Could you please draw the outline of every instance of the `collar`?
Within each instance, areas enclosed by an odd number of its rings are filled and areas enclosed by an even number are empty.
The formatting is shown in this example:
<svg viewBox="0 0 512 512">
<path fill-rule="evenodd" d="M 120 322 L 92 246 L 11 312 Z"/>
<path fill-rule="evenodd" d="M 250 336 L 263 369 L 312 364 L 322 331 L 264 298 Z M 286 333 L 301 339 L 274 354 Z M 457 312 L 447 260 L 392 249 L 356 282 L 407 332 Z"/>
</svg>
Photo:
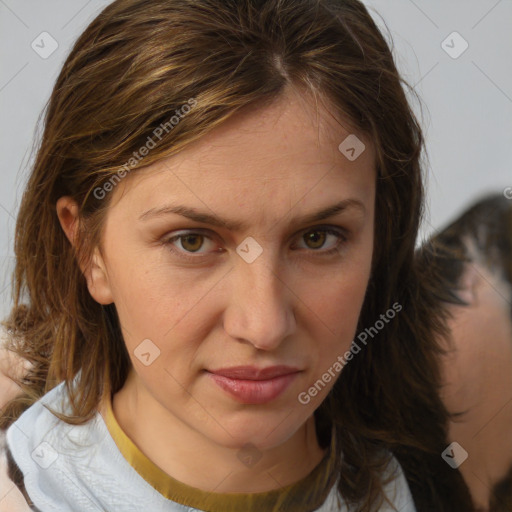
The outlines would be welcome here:
<svg viewBox="0 0 512 512">
<path fill-rule="evenodd" d="M 122 455 L 138 474 L 162 495 L 168 499 L 186 506 L 211 512 L 237 512 L 241 510 L 245 512 L 278 511 L 307 512 L 321 507 L 329 493 L 336 480 L 336 476 L 333 472 L 336 460 L 337 447 L 336 438 L 332 429 L 330 447 L 321 461 L 310 474 L 299 481 L 279 489 L 257 493 L 218 493 L 201 490 L 185 484 L 171 477 L 150 460 L 134 443 L 121 428 L 114 415 L 112 407 L 112 395 L 106 400 L 105 415 L 105 423 L 110 434 Z"/>
</svg>

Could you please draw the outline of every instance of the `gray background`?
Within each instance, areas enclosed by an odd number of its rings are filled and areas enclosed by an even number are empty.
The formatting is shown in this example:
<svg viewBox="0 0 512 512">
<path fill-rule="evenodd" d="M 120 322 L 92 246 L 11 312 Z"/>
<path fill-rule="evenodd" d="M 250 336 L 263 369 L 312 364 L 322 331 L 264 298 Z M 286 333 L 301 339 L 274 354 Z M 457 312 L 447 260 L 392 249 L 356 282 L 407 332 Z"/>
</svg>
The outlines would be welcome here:
<svg viewBox="0 0 512 512">
<path fill-rule="evenodd" d="M 438 229 L 472 200 L 489 191 L 503 191 L 512 185 L 512 96 L 512 0 L 365 0 L 378 26 L 384 29 L 384 20 L 394 41 L 394 52 L 398 67 L 406 81 L 413 86 L 422 99 L 423 110 L 411 95 L 411 101 L 425 132 L 429 162 L 428 197 L 428 214 L 421 232 L 422 238 Z M 7 314 L 10 304 L 10 277 L 13 266 L 13 244 L 14 221 L 31 161 L 31 153 L 37 119 L 49 96 L 55 80 L 73 41 L 110 0 L 0 0 L 0 153 L 2 157 L 0 176 L 0 319 Z M 58 42 L 58 47 L 48 58 L 42 58 L 30 45 L 39 42 L 41 32 L 47 32 Z M 442 43 L 450 45 L 452 54 L 457 55 L 462 48 L 462 38 L 447 37 L 455 31 L 469 44 L 467 50 L 454 59 L 443 48 Z M 46 39 L 45 48 L 50 48 L 50 41 Z"/>
</svg>

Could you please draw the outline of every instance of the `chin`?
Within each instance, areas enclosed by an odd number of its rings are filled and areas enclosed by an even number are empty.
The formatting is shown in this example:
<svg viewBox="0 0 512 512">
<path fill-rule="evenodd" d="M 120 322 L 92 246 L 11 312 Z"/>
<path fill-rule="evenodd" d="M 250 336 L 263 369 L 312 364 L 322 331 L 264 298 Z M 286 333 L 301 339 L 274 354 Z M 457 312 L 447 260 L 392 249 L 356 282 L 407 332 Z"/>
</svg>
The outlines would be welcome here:
<svg viewBox="0 0 512 512">
<path fill-rule="evenodd" d="M 262 451 L 274 448 L 282 444 L 295 434 L 304 422 L 297 420 L 293 421 L 291 415 L 287 417 L 281 413 L 274 416 L 264 415 L 260 412 L 255 411 L 255 415 L 247 415 L 229 420 L 220 422 L 222 426 L 215 423 L 218 428 L 208 436 L 216 442 L 228 448 L 237 449 L 241 449 L 249 445 Z"/>
</svg>

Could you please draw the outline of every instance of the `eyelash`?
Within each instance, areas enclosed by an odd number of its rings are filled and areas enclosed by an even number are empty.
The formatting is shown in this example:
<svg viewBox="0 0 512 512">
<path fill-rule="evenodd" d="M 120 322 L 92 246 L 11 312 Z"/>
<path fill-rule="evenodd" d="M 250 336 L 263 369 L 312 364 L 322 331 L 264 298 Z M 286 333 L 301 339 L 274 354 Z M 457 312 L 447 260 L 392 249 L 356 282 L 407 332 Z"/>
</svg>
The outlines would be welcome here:
<svg viewBox="0 0 512 512">
<path fill-rule="evenodd" d="M 211 239 L 202 230 L 198 229 L 199 230 L 185 230 L 180 234 L 164 239 L 162 243 L 171 252 L 186 260 L 195 262 L 209 256 L 204 254 L 197 256 L 189 256 L 186 251 L 176 249 L 173 243 L 176 241 L 191 235 L 199 235 Z M 344 245 L 347 241 L 346 231 L 333 228 L 329 226 L 317 226 L 302 232 L 302 236 L 309 233 L 316 232 L 322 232 L 327 234 L 336 236 L 338 239 L 338 243 L 331 249 L 324 251 L 311 249 L 309 252 L 318 253 L 322 256 L 327 257 L 339 252 L 340 247 Z"/>
</svg>

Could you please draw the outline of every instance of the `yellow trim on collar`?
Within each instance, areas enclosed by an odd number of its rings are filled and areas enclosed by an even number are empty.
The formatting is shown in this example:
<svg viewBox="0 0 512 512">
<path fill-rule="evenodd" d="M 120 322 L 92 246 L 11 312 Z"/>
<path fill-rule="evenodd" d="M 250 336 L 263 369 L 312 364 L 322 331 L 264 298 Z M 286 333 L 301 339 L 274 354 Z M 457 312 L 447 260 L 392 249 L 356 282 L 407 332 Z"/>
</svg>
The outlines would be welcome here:
<svg viewBox="0 0 512 512">
<path fill-rule="evenodd" d="M 311 473 L 299 481 L 279 489 L 257 493 L 218 493 L 205 491 L 186 485 L 171 477 L 150 460 L 133 442 L 120 427 L 114 415 L 111 400 L 106 400 L 105 423 L 113 439 L 124 458 L 137 472 L 147 482 L 166 498 L 182 505 L 210 512 L 307 512 L 317 509 L 323 504 L 336 480 L 332 470 L 335 463 L 337 445 L 334 432 L 331 436 L 331 445 L 321 462 L 313 469 Z"/>
</svg>

